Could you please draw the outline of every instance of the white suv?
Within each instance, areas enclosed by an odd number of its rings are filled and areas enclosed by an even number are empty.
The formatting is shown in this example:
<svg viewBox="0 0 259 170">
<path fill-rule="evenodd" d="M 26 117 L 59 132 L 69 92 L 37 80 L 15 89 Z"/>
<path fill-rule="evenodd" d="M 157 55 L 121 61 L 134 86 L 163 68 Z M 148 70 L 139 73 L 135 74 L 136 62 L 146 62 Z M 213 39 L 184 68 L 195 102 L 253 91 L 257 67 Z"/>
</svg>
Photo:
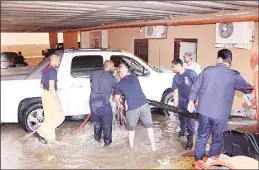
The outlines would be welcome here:
<svg viewBox="0 0 259 170">
<path fill-rule="evenodd" d="M 91 71 L 102 69 L 104 60 L 111 60 L 115 62 L 115 67 L 122 62 L 128 66 L 131 73 L 137 75 L 144 93 L 148 99 L 160 101 L 167 103 L 172 99 L 172 90 L 170 89 L 174 73 L 172 73 L 170 69 L 162 69 L 162 70 L 150 65 L 141 59 L 135 56 L 131 53 L 125 52 L 119 50 L 105 49 L 69 49 L 56 52 L 57 54 L 61 56 L 61 63 L 58 69 L 58 92 L 64 112 L 66 116 L 71 116 L 86 115 L 90 113 L 89 101 L 90 91 L 90 85 L 89 76 Z M 34 131 L 44 119 L 44 117 L 41 100 L 42 89 L 40 87 L 40 81 L 43 68 L 49 64 L 49 58 L 45 58 L 40 64 L 27 74 L 7 76 L 1 76 L 1 84 L 2 88 L 1 93 L 1 123 L 5 122 L 10 123 L 20 122 L 26 131 Z"/>
</svg>

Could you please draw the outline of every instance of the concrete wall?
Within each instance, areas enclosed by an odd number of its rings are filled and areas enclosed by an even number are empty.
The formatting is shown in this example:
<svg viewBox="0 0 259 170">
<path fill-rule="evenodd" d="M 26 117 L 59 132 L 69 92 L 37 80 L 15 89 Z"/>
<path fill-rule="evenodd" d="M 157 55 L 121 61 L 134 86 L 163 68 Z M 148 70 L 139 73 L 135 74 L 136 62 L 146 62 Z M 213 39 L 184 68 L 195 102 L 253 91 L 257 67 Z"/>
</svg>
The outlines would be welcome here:
<svg viewBox="0 0 259 170">
<path fill-rule="evenodd" d="M 1 33 L 1 51 L 4 52 L 16 52 L 21 51 L 26 60 L 26 62 L 30 65 L 35 65 L 39 63 L 42 59 L 42 50 L 49 48 L 49 34 L 47 33 Z"/>
<path fill-rule="evenodd" d="M 217 50 L 218 52 L 219 48 L 215 48 L 216 32 L 216 27 L 214 23 L 210 25 L 184 26 L 170 27 L 168 29 L 167 39 L 149 39 L 149 63 L 151 64 L 165 66 L 169 67 L 172 60 L 174 56 L 174 38 L 193 38 L 198 39 L 197 54 L 197 62 L 201 65 L 202 69 L 210 65 L 214 65 L 216 62 Z M 140 28 L 125 28 L 121 29 L 112 29 L 108 31 L 109 39 L 109 48 L 118 48 L 134 53 L 134 39 L 144 39 L 144 30 L 140 32 Z M 250 61 L 251 51 L 242 49 L 233 49 L 233 63 L 232 68 L 237 70 L 244 76 L 247 81 L 252 83 L 253 73 L 250 65 Z M 236 95 L 233 107 L 236 108 L 242 108 L 242 99 L 241 101 L 242 94 L 237 92 Z M 255 25 L 255 43 L 258 43 L 258 21 Z"/>
</svg>

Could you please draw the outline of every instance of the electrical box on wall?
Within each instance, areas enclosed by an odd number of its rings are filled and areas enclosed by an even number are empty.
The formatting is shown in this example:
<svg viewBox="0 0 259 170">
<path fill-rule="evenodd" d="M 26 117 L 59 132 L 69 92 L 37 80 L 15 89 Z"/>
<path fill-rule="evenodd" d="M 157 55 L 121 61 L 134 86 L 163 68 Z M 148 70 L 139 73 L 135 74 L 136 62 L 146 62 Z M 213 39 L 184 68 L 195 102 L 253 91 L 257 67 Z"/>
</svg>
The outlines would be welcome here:
<svg viewBox="0 0 259 170">
<path fill-rule="evenodd" d="M 145 29 L 145 38 L 148 39 L 163 39 L 167 38 L 167 27 L 163 26 L 146 26 Z"/>
<path fill-rule="evenodd" d="M 254 22 L 231 22 L 229 23 L 217 23 L 216 26 L 216 44 L 248 44 L 252 42 L 253 42 L 254 36 Z"/>
</svg>

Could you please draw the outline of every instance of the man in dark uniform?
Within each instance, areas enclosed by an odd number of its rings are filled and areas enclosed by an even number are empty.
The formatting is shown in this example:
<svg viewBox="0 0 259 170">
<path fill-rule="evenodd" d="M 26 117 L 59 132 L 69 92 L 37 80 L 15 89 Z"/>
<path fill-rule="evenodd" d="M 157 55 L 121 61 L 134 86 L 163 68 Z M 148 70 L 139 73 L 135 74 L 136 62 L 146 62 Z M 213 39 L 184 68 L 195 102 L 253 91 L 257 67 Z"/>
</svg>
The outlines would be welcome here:
<svg viewBox="0 0 259 170">
<path fill-rule="evenodd" d="M 22 53 L 19 51 L 17 56 L 14 57 L 14 62 L 16 67 L 20 67 L 25 66 L 25 59 L 23 55 L 22 57 Z"/>
<path fill-rule="evenodd" d="M 229 117 L 230 116 L 235 92 L 237 90 L 247 94 L 252 92 L 252 90 L 244 90 L 247 88 L 252 88 L 252 86 L 246 82 L 239 72 L 235 70 L 230 69 L 230 65 L 232 61 L 232 52 L 227 49 L 223 49 L 218 51 L 217 60 L 217 65 L 208 67 L 204 69 L 195 82 L 192 87 L 189 99 L 188 108 L 188 112 L 193 112 L 195 107 L 193 102 L 199 97 L 197 112 L 200 113 L 199 120 L 198 134 L 197 136 L 194 155 L 196 160 L 201 160 L 205 155 L 205 148 L 209 138 L 210 134 L 212 134 L 212 141 L 208 155 L 208 157 L 219 155 L 221 152 L 223 141 L 222 143 L 222 138 L 223 132 L 227 130 L 227 125 Z"/>
<path fill-rule="evenodd" d="M 183 67 L 183 63 L 181 59 L 176 59 L 172 61 L 172 71 L 176 73 L 178 73 L 173 77 L 172 89 L 174 92 L 174 106 L 177 107 L 184 109 L 187 109 L 191 87 L 196 79 L 198 74 L 194 71 L 190 69 L 186 69 Z M 193 145 L 193 136 L 195 132 L 195 121 L 194 119 L 185 117 L 180 114 L 179 115 L 180 125 L 181 131 L 179 132 L 179 136 L 183 138 L 186 134 L 186 130 L 188 134 L 187 139 L 186 151 L 192 149 Z"/>
<path fill-rule="evenodd" d="M 109 101 L 112 91 L 112 89 L 114 89 L 117 82 L 117 81 L 114 75 L 113 77 L 114 68 L 114 64 L 111 60 L 107 60 L 104 64 L 104 70 L 100 70 L 92 72 L 90 76 L 91 87 L 90 104 L 91 113 L 94 126 L 94 137 L 96 141 L 100 142 L 102 133 L 103 131 L 103 137 L 105 145 L 106 146 L 110 145 L 112 142 L 112 120 L 113 118 L 111 105 Z"/>
</svg>

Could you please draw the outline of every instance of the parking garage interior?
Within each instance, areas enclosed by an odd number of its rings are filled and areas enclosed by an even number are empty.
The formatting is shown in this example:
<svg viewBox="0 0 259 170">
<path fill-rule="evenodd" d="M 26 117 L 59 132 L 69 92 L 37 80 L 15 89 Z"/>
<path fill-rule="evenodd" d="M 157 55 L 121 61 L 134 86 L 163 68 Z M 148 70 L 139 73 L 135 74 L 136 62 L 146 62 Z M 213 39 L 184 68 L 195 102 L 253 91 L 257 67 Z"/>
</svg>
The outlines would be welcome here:
<svg viewBox="0 0 259 170">
<path fill-rule="evenodd" d="M 253 71 L 250 60 L 252 47 L 258 44 L 258 1 L 126 1 L 1 1 L 1 52 L 22 52 L 26 63 L 31 67 L 37 66 L 44 58 L 44 52 L 49 49 L 54 49 L 61 43 L 63 49 L 84 48 L 118 49 L 132 53 L 151 65 L 161 68 L 165 67 L 170 69 L 172 60 L 176 58 L 181 58 L 185 52 L 192 50 L 194 61 L 200 64 L 202 70 L 207 67 L 215 64 L 218 50 L 222 48 L 230 48 L 233 54 L 233 61 L 231 68 L 238 70 L 248 82 L 253 82 Z M 6 125 L 1 126 L 1 144 L 2 148 L 1 155 L 2 168 L 114 168 L 190 168 L 192 159 L 178 156 L 185 153 L 181 141 L 173 142 L 174 134 L 164 134 L 161 132 L 171 132 L 178 128 L 171 121 L 155 114 L 157 138 L 162 141 L 160 147 L 165 151 L 149 155 L 147 149 L 142 148 L 147 144 L 144 142 L 137 146 L 137 151 L 133 153 L 124 148 L 119 148 L 125 144 L 126 140 L 118 135 L 114 138 L 120 140 L 111 150 L 100 150 L 101 154 L 86 155 L 87 160 L 80 156 L 86 153 L 77 152 L 73 158 L 73 149 L 65 149 L 64 154 L 61 150 L 72 137 L 65 138 L 63 144 L 44 147 L 41 151 L 39 145 L 32 147 L 28 135 L 18 125 L 13 127 Z M 248 28 L 234 24 L 233 35 L 228 41 L 219 40 L 218 30 L 220 23 L 249 23 L 253 26 Z M 81 132 L 82 136 L 76 136 L 76 142 L 68 143 L 78 151 L 81 147 L 80 139 L 84 138 L 92 142 L 85 127 Z M 232 109 L 244 108 L 243 94 L 236 92 Z M 250 34 L 249 41 L 236 43 L 237 36 L 246 34 Z M 80 123 L 71 122 L 64 125 L 63 129 L 69 129 L 77 127 Z M 89 146 L 81 150 L 95 152 L 99 149 L 99 145 L 95 145 L 91 148 Z M 17 149 L 27 145 L 29 149 L 15 153 Z M 10 154 L 3 156 L 3 151 L 18 155 L 12 159 Z M 136 140 L 140 142 L 144 137 L 140 136 Z M 34 157 L 30 156 L 30 152 L 35 152 Z M 171 162 L 165 166 L 161 162 Z M 51 146 L 56 153 L 51 153 Z M 18 72 L 12 71 L 12 74 L 20 74 Z M 163 33 L 159 33 L 159 29 L 163 29 Z M 3 74 L 8 71 L 1 69 Z M 109 161 L 109 151 L 112 155 Z M 59 154 L 66 155 L 64 159 Z M 142 130 L 139 134 L 146 134 Z M 14 129 L 13 135 L 9 133 Z M 152 29 L 150 35 L 148 29 Z M 88 124 L 86 128 L 92 128 Z M 27 155 L 27 158 L 20 158 Z M 121 131 L 117 133 L 126 133 Z M 96 160 L 100 158 L 101 162 Z"/>
</svg>

